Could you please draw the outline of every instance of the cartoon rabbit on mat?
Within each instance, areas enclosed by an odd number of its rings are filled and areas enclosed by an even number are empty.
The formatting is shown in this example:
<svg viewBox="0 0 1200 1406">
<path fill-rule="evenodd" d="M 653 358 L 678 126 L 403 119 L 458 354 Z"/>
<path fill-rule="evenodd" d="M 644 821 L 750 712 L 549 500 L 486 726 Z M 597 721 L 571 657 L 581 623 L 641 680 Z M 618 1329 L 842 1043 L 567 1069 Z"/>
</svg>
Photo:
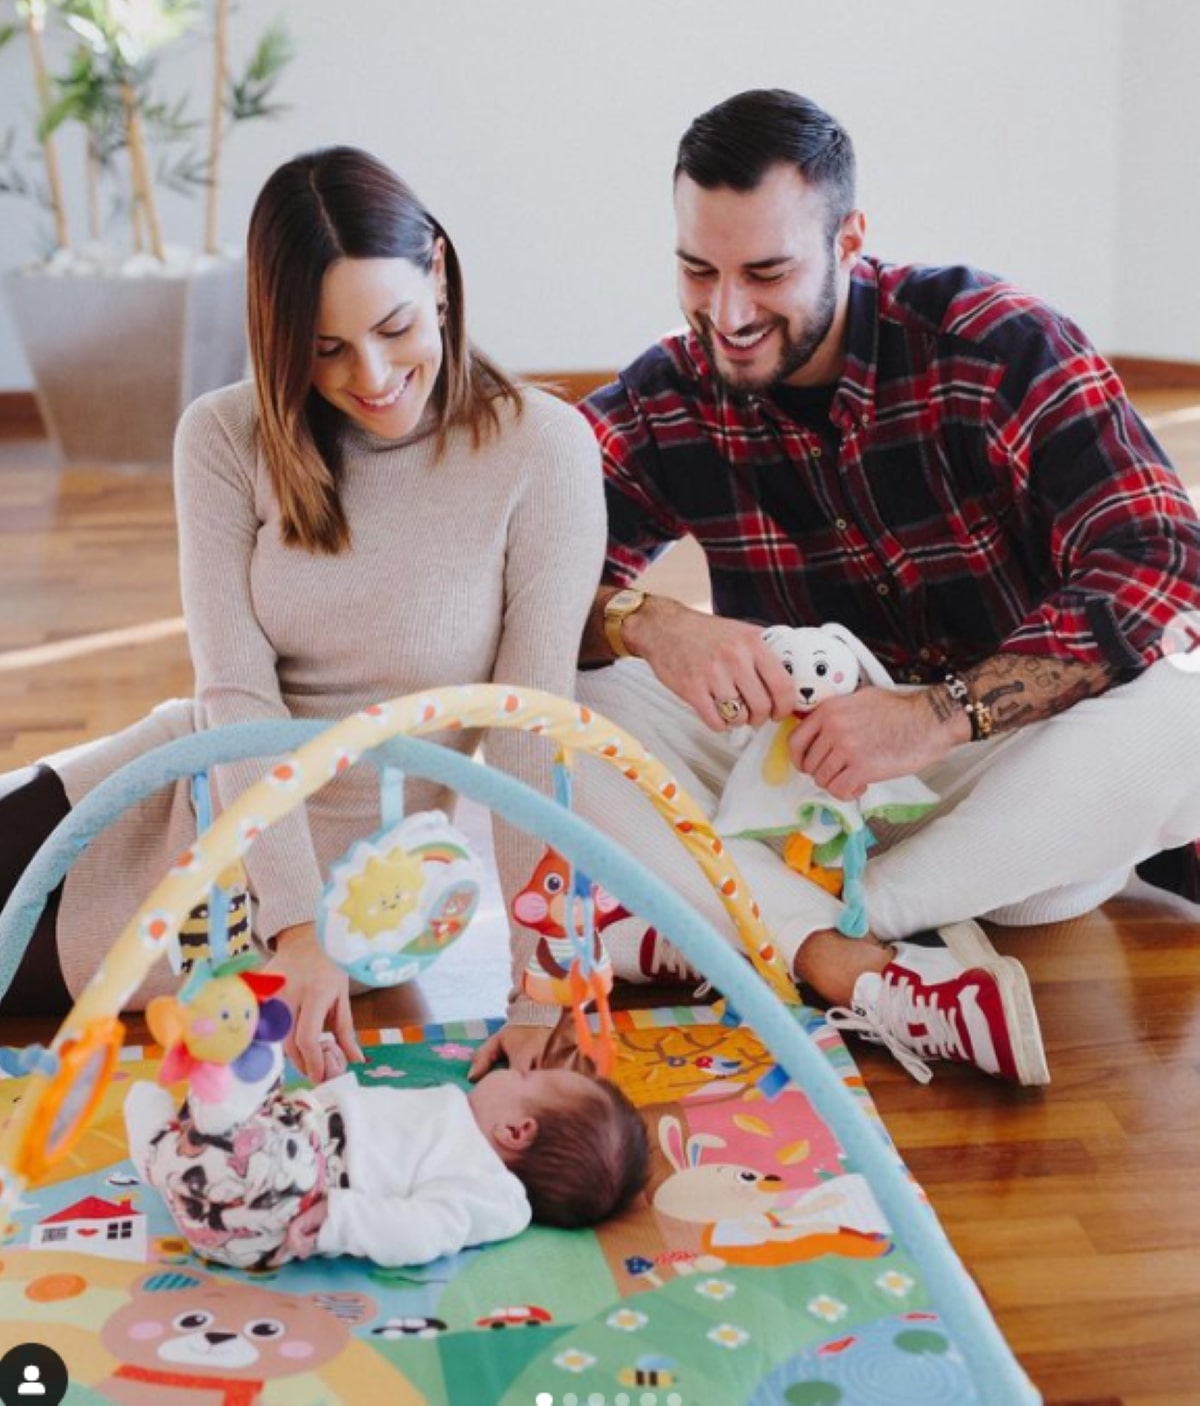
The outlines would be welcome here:
<svg viewBox="0 0 1200 1406">
<path fill-rule="evenodd" d="M 656 1212 L 674 1220 L 701 1226 L 702 1248 L 711 1268 L 714 1259 L 729 1265 L 780 1265 L 834 1254 L 852 1258 L 876 1258 L 891 1251 L 890 1229 L 863 1175 L 856 1173 L 834 1177 L 792 1199 L 792 1192 L 780 1176 L 741 1163 L 702 1160 L 708 1150 L 726 1146 L 723 1137 L 699 1132 L 685 1138 L 681 1120 L 669 1115 L 661 1118 L 658 1125 L 659 1144 L 673 1171 L 656 1189 L 651 1200 Z"/>
</svg>

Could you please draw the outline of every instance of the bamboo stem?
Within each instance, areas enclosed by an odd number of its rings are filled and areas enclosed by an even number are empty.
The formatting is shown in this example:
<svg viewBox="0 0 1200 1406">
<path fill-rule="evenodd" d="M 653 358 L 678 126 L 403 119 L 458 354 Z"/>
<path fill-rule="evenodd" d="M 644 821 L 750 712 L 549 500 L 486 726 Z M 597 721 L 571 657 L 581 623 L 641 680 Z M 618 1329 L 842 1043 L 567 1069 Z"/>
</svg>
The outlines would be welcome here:
<svg viewBox="0 0 1200 1406">
<path fill-rule="evenodd" d="M 52 98 L 42 39 L 44 23 L 44 5 L 31 3 L 28 10 L 27 27 L 36 86 L 43 120 L 50 110 Z M 43 154 L 54 218 L 56 245 L 65 249 L 70 247 L 69 230 L 55 143 L 51 134 L 47 133 L 41 138 Z"/>
<path fill-rule="evenodd" d="M 132 196 L 131 214 L 134 252 L 139 254 L 143 252 L 145 247 L 145 237 L 143 227 L 142 207 L 140 199 L 135 189 Z"/>
<path fill-rule="evenodd" d="M 127 138 L 135 193 L 148 229 L 151 252 L 161 261 L 166 261 L 160 222 L 149 169 L 142 123 L 135 92 L 131 83 L 127 81 L 121 84 L 121 97 L 125 113 Z"/>
<path fill-rule="evenodd" d="M 89 238 L 97 243 L 101 239 L 102 227 L 100 208 L 99 181 L 99 163 L 92 143 L 89 138 L 87 145 L 86 160 L 85 166 Z"/>
<path fill-rule="evenodd" d="M 228 68 L 228 0 L 216 0 L 215 16 L 213 85 L 210 121 L 208 171 L 208 185 L 205 198 L 205 251 L 210 254 L 218 253 L 217 234 L 217 217 L 223 121 L 223 101 Z"/>
</svg>

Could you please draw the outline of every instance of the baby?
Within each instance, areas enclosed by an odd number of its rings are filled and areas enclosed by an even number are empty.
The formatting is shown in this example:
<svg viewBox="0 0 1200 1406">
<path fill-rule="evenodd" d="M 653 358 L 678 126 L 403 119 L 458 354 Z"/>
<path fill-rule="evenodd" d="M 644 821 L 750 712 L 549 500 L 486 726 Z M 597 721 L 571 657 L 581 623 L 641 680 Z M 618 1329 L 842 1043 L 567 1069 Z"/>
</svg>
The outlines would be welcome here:
<svg viewBox="0 0 1200 1406">
<path fill-rule="evenodd" d="M 195 1088 L 180 1109 L 164 1089 L 143 1081 L 133 1086 L 124 1106 L 130 1153 L 141 1178 L 161 1193 L 177 1227 L 199 1256 L 241 1269 L 262 1270 L 313 1255 L 359 1255 L 386 1266 L 421 1264 L 470 1246 L 510 1238 L 533 1221 L 568 1228 L 593 1224 L 623 1209 L 644 1186 L 650 1169 L 646 1127 L 633 1105 L 612 1083 L 570 1069 L 494 1070 L 467 1091 L 453 1085 L 411 1090 L 361 1087 L 350 1072 L 310 1090 L 282 1090 L 283 1052 L 274 1044 L 271 1067 L 260 1080 L 240 1084 L 218 1104 L 204 1102 Z"/>
</svg>

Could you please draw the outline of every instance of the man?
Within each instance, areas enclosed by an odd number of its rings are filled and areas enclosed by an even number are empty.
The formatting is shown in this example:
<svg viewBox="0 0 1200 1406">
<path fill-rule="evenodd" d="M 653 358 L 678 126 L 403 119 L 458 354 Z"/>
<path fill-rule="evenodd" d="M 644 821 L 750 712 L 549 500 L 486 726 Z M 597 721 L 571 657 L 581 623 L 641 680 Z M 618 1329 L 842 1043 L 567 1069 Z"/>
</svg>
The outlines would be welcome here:
<svg viewBox="0 0 1200 1406">
<path fill-rule="evenodd" d="M 690 328 L 662 340 L 584 404 L 604 454 L 610 524 L 606 574 L 583 643 L 585 663 L 620 662 L 580 676 L 580 697 L 639 737 L 712 810 L 738 751 L 729 733 L 791 712 L 791 680 L 760 635 L 764 625 L 839 622 L 854 631 L 907 689 L 867 688 L 822 702 L 790 735 L 791 762 L 840 800 L 860 796 L 869 783 L 917 772 L 941 798 L 924 822 L 880 828 L 864 884 L 872 935 L 856 942 L 836 932 L 840 900 L 794 873 L 761 841 L 729 844 L 794 975 L 838 1008 L 835 1021 L 889 1047 L 919 1079 L 932 1059 L 949 1057 L 1028 1084 L 1049 1079 L 1026 973 L 993 950 L 972 918 L 1028 924 L 1076 917 L 1121 890 L 1135 865 L 1200 836 L 1200 694 L 1196 674 L 1163 654 L 1164 631 L 1200 608 L 1200 524 L 1175 473 L 1129 404 L 1114 373 L 1073 324 L 1032 297 L 972 268 L 892 267 L 864 255 L 865 218 L 854 204 L 854 154 L 848 134 L 812 101 L 780 90 L 738 94 L 697 119 L 681 141 L 675 176 L 679 297 Z M 649 807 L 593 772 L 583 807 L 728 930 L 727 922 Z M 628 589 L 656 553 L 690 531 L 708 555 L 715 614 Z M 664 942 L 609 928 L 615 966 L 653 972 L 672 956 Z"/>
</svg>

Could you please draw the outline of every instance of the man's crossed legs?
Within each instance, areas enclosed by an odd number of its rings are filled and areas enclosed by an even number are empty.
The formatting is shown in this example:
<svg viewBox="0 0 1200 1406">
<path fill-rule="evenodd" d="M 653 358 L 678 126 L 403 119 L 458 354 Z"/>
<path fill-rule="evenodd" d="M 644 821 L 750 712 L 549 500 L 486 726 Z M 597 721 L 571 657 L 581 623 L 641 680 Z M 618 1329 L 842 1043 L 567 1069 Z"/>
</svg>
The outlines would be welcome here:
<svg viewBox="0 0 1200 1406">
<path fill-rule="evenodd" d="M 1042 722 L 981 742 L 964 744 L 921 776 L 940 798 L 935 808 L 912 825 L 872 824 L 878 843 L 866 868 L 865 893 L 871 936 L 850 940 L 836 931 L 841 900 L 787 868 L 772 843 L 741 839 L 726 841 L 792 974 L 832 1004 L 831 1022 L 889 1048 L 915 1077 L 928 1079 L 928 1061 L 947 1057 L 1029 1085 L 1049 1079 L 1029 981 L 1017 960 L 997 954 L 973 918 L 1017 925 L 1061 921 L 1089 911 L 1123 888 L 1135 863 L 1200 836 L 1200 681 L 1163 660 L 1133 681 Z M 739 750 L 735 738 L 711 731 L 638 660 L 579 675 L 578 699 L 634 734 L 711 816 Z M 580 813 L 635 853 L 732 942 L 732 925 L 718 897 L 647 799 L 613 768 L 586 760 L 577 802 Z M 643 980 L 680 963 L 667 945 L 633 918 L 605 931 L 617 975 Z"/>
</svg>

